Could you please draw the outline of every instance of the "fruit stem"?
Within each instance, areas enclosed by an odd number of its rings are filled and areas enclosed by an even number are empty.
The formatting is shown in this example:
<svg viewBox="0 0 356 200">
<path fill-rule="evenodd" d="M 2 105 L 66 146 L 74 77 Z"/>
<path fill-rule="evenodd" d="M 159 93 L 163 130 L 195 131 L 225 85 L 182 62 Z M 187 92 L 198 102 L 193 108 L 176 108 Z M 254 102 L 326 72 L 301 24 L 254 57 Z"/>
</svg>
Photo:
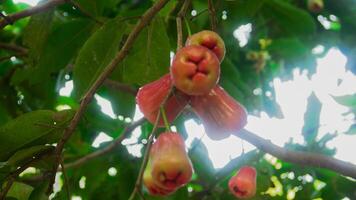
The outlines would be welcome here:
<svg viewBox="0 0 356 200">
<path fill-rule="evenodd" d="M 191 36 L 192 35 L 190 26 L 188 21 L 185 17 L 184 19 L 187 30 L 189 36 Z"/>
<path fill-rule="evenodd" d="M 160 110 L 165 126 L 165 127 L 167 131 L 172 131 L 170 129 L 170 125 L 167 118 L 164 107 L 162 106 L 160 106 Z"/>
</svg>

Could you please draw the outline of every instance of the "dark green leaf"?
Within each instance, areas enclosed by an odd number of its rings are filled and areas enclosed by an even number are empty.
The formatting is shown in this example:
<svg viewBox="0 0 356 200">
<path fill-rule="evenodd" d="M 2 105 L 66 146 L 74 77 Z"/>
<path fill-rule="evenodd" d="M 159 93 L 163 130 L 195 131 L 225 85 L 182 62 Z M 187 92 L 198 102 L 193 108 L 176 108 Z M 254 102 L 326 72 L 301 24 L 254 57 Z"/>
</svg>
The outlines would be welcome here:
<svg viewBox="0 0 356 200">
<path fill-rule="evenodd" d="M 215 173 L 215 169 L 212 162 L 209 158 L 208 155 L 208 151 L 205 145 L 199 140 L 198 139 L 194 139 L 192 143 L 192 147 L 189 152 L 189 156 L 193 164 L 195 173 L 197 173 L 199 178 L 200 179 L 207 183 L 211 182 L 215 179 L 214 175 Z"/>
<path fill-rule="evenodd" d="M 33 65 L 37 64 L 39 60 L 47 40 L 49 34 L 51 30 L 51 25 L 53 18 L 54 14 L 54 10 L 50 10 L 48 11 L 37 15 L 33 15 L 30 20 L 25 30 L 23 38 L 23 42 L 26 47 L 28 47 L 29 51 L 29 62 Z"/>
<path fill-rule="evenodd" d="M 40 146 L 35 146 L 23 149 L 18 151 L 12 156 L 8 159 L 7 164 L 13 166 L 13 167 L 17 167 L 24 163 L 25 162 L 30 160 L 35 156 L 42 153 L 43 152 L 47 152 L 54 149 L 54 147 L 53 146 L 49 146 L 39 145 Z"/>
<path fill-rule="evenodd" d="M 304 126 L 302 130 L 302 133 L 306 142 L 309 144 L 313 142 L 316 138 L 319 128 L 320 121 L 321 103 L 314 93 L 313 93 L 308 97 L 308 102 L 307 109 L 304 115 Z"/>
<path fill-rule="evenodd" d="M 56 142 L 60 138 L 62 134 L 64 129 L 69 121 L 73 116 L 73 112 L 69 111 L 55 112 L 47 110 L 38 110 L 23 115 L 5 124 L 4 126 L 0 127 L 0 160 L 4 160 L 6 159 L 19 149 L 31 146 L 45 144 L 50 144 Z"/>
<path fill-rule="evenodd" d="M 284 32 L 292 35 L 301 36 L 309 36 L 315 33 L 316 29 L 316 25 L 311 15 L 307 12 L 285 1 L 281 0 L 270 0 L 265 3 L 269 10 L 268 15 L 272 15 L 275 21 L 279 24 L 280 28 L 282 28 Z"/>
<path fill-rule="evenodd" d="M 80 51 L 77 59 L 74 66 L 73 76 L 75 92 L 77 97 L 80 98 L 83 94 L 104 69 L 110 62 L 114 57 L 120 46 L 120 43 L 125 32 L 127 27 L 120 17 L 114 19 L 109 21 L 94 33 L 88 40 Z"/>
<path fill-rule="evenodd" d="M 157 79 L 161 76 L 169 71 L 170 61 L 170 51 L 169 40 L 166 31 L 164 22 L 162 18 L 156 17 L 150 24 L 148 27 L 143 30 L 137 39 L 133 47 L 130 51 L 127 57 L 122 63 L 119 67 L 120 72 L 120 76 L 124 82 L 132 84 L 138 84 L 142 85 Z"/>
<path fill-rule="evenodd" d="M 352 135 L 356 135 L 356 124 L 353 124 L 345 134 Z"/>
<path fill-rule="evenodd" d="M 44 181 L 44 182 L 39 185 L 40 186 L 35 187 L 33 191 L 31 193 L 28 200 L 46 200 L 48 199 L 48 195 L 47 197 L 46 193 L 48 186 L 48 181 Z"/>
</svg>

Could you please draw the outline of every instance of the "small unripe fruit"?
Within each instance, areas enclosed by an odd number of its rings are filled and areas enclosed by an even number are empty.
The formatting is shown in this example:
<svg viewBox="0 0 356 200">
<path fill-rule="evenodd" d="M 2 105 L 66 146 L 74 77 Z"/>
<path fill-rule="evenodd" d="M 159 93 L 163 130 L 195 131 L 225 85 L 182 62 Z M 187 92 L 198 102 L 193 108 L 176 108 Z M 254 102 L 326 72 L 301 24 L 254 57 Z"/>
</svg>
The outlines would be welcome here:
<svg viewBox="0 0 356 200">
<path fill-rule="evenodd" d="M 171 74 L 174 85 L 180 90 L 185 93 L 189 95 L 202 95 L 208 93 L 217 83 L 219 79 L 220 73 L 220 64 L 218 59 L 214 53 L 205 47 L 196 45 L 185 47 L 178 51 L 173 60 L 171 68 Z"/>
<path fill-rule="evenodd" d="M 323 0 L 308 0 L 307 2 L 307 6 L 310 11 L 316 13 L 318 13 L 322 11 L 324 7 L 324 3 Z"/>
<path fill-rule="evenodd" d="M 162 188 L 169 190 L 175 189 L 184 185 L 190 181 L 193 171 L 192 165 L 190 160 L 186 152 L 185 147 L 184 141 L 181 136 L 177 133 L 171 132 L 166 132 L 159 135 L 159 136 L 153 145 L 150 154 L 152 161 L 152 176 L 154 181 Z"/>
<path fill-rule="evenodd" d="M 194 34 L 189 37 L 186 42 L 186 46 L 195 45 L 199 45 L 204 46 L 212 51 L 213 51 L 220 61 L 222 61 L 225 55 L 225 46 L 224 42 L 220 36 L 216 33 L 212 31 L 206 30 L 205 30 Z"/>
<path fill-rule="evenodd" d="M 166 189 L 161 187 L 156 184 L 152 176 L 152 172 L 151 159 L 150 159 L 147 164 L 146 168 L 144 172 L 143 179 L 143 183 L 147 189 L 150 194 L 156 196 L 166 196 L 176 191 L 174 190 L 176 189 Z"/>
<path fill-rule="evenodd" d="M 256 179 L 257 173 L 254 167 L 246 166 L 244 166 L 239 170 L 235 176 L 231 177 L 228 184 L 230 190 L 232 194 L 238 198 L 242 199 L 246 199 L 251 198 L 256 194 Z"/>
<path fill-rule="evenodd" d="M 244 107 L 234 99 L 221 87 L 218 85 L 207 94 L 205 95 L 191 97 L 191 101 L 190 103 L 194 112 L 201 119 L 207 134 L 210 138 L 216 140 L 220 140 L 229 137 L 232 133 L 237 132 L 243 128 L 246 124 L 247 120 L 247 113 Z"/>
<path fill-rule="evenodd" d="M 172 81 L 169 74 L 166 74 L 159 79 L 153 82 L 147 84 L 140 88 L 138 92 L 136 97 L 136 101 L 139 107 L 140 111 L 144 114 L 145 118 L 153 124 L 155 123 L 159 109 L 164 100 L 169 93 L 172 86 Z M 167 118 L 170 123 L 175 119 L 184 108 L 187 104 L 187 98 L 183 93 L 178 95 L 174 94 L 169 97 L 164 107 Z M 164 122 L 162 116 L 157 126 L 164 127 Z"/>
</svg>

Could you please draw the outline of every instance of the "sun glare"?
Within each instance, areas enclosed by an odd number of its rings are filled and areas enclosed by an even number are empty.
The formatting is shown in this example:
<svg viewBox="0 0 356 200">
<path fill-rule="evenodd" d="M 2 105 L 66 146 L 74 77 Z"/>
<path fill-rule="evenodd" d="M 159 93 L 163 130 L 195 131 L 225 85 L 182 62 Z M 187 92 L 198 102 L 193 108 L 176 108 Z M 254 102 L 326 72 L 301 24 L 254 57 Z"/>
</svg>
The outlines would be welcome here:
<svg viewBox="0 0 356 200">
<path fill-rule="evenodd" d="M 14 0 L 13 1 L 15 4 L 20 3 L 25 3 L 31 6 L 35 6 L 40 0 Z"/>
</svg>

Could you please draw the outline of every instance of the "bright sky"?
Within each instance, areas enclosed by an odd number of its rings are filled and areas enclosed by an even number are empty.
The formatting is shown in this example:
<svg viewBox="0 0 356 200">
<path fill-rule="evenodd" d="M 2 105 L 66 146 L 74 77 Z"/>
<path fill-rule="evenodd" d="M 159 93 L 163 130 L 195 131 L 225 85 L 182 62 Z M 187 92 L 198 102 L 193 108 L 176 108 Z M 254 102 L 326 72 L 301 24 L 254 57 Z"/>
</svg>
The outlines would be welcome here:
<svg viewBox="0 0 356 200">
<path fill-rule="evenodd" d="M 37 5 L 36 4 L 40 1 L 38 0 L 13 0 L 14 3 L 25 3 L 31 6 Z"/>
</svg>

